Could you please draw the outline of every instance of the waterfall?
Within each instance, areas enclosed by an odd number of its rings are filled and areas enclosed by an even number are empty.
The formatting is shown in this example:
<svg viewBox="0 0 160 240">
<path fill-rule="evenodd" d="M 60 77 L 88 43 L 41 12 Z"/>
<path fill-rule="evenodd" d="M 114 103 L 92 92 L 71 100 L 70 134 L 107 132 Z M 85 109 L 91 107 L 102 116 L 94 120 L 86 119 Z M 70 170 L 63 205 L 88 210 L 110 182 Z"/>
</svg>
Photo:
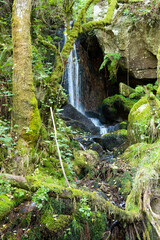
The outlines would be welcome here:
<svg viewBox="0 0 160 240">
<path fill-rule="evenodd" d="M 83 113 L 84 112 L 83 109 L 80 97 L 80 93 L 81 87 L 79 73 L 79 66 L 77 54 L 76 47 L 75 43 L 68 59 L 67 70 L 68 88 L 69 99 L 69 103 L 74 106 L 77 110 Z"/>
<path fill-rule="evenodd" d="M 79 72 L 79 65 L 76 47 L 76 45 L 74 42 L 73 48 L 70 53 L 68 60 L 68 61 L 62 80 L 64 87 L 67 91 L 69 103 L 73 106 L 80 112 L 85 115 L 85 114 L 82 102 L 81 91 L 82 87 L 81 86 L 81 80 Z M 99 127 L 100 131 L 100 134 L 105 134 L 109 132 L 117 130 L 117 125 L 108 127 L 105 125 L 101 124 L 101 123 L 98 118 L 89 118 L 96 127 Z M 66 40 L 66 30 L 65 28 L 64 34 L 64 38 L 63 40 L 65 44 Z"/>
<path fill-rule="evenodd" d="M 73 106 L 79 111 L 84 114 L 84 111 L 81 99 L 81 93 L 80 95 L 81 87 L 81 81 L 79 73 L 79 66 L 77 52 L 76 48 L 76 44 L 74 42 L 73 48 L 71 51 L 69 56 L 67 65 L 64 73 L 62 82 L 65 81 L 64 86 L 65 84 L 65 88 L 67 91 L 69 103 Z M 65 43 L 67 39 L 66 34 L 66 30 L 65 28 L 64 35 L 64 43 Z"/>
</svg>

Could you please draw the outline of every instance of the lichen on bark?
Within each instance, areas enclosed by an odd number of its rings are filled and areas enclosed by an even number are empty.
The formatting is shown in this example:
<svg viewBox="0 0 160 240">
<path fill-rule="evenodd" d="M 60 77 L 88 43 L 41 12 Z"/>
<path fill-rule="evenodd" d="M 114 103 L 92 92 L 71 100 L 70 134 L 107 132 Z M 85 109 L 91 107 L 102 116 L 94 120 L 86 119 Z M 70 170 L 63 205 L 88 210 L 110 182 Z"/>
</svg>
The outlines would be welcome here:
<svg viewBox="0 0 160 240">
<path fill-rule="evenodd" d="M 37 141 L 38 135 L 39 130 L 41 126 L 41 120 L 37 104 L 37 101 L 35 97 L 35 91 L 33 83 L 32 66 L 32 53 L 30 31 L 30 22 L 31 4 L 31 0 L 24 0 L 26 1 L 19 0 L 15 0 L 13 5 L 12 24 L 12 31 L 13 53 L 13 100 L 12 117 L 13 127 L 16 123 L 17 127 L 17 131 L 20 139 L 21 137 L 28 142 L 33 143 Z"/>
</svg>

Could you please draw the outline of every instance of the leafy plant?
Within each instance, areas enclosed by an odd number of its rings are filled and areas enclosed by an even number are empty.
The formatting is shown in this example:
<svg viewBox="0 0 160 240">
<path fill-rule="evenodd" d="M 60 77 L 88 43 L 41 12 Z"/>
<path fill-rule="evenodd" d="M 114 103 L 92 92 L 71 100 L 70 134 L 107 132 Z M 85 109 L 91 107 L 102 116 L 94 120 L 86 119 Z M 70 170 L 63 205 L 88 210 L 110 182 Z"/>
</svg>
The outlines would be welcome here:
<svg viewBox="0 0 160 240">
<path fill-rule="evenodd" d="M 92 215 L 92 212 L 90 206 L 88 204 L 88 200 L 85 196 L 81 199 L 80 204 L 79 212 L 81 213 L 81 217 L 87 219 Z"/>
<path fill-rule="evenodd" d="M 9 132 L 10 130 L 10 126 L 8 121 L 6 120 L 2 121 L 1 119 L 0 121 L 0 142 L 4 148 L 5 147 L 12 149 L 11 148 L 16 144 L 13 141 L 13 140 Z"/>
<path fill-rule="evenodd" d="M 10 192 L 14 189 L 13 188 L 9 181 L 5 180 L 1 178 L 0 179 L 0 194 L 5 194 L 12 193 Z"/>
<path fill-rule="evenodd" d="M 41 209 L 43 205 L 43 202 L 48 201 L 49 197 L 48 194 L 49 190 L 50 189 L 44 186 L 40 187 L 42 188 L 39 188 L 32 198 L 32 201 L 36 204 L 37 208 Z"/>
<path fill-rule="evenodd" d="M 109 78 L 110 80 L 115 81 L 118 68 L 118 63 L 121 56 L 120 53 L 107 53 L 106 55 L 105 53 L 104 59 L 99 69 L 100 72 L 106 65 L 107 63 L 108 70 L 110 75 Z"/>
</svg>

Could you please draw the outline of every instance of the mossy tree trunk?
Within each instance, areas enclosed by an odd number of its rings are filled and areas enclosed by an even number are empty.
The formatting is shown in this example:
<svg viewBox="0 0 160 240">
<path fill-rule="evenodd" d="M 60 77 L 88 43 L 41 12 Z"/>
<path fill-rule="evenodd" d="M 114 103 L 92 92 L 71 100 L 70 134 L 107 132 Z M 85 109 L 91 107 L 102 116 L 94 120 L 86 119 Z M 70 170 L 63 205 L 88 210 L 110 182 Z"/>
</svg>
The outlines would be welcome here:
<svg viewBox="0 0 160 240">
<path fill-rule="evenodd" d="M 157 92 L 158 96 L 160 96 L 160 45 L 159 47 L 157 57 L 158 62 L 157 65 L 157 75 L 158 87 L 159 85 Z"/>
<path fill-rule="evenodd" d="M 31 144 L 35 143 L 38 137 L 39 131 L 41 127 L 41 120 L 37 104 L 37 101 L 35 97 L 35 91 L 33 83 L 32 66 L 32 52 L 30 32 L 30 24 L 31 4 L 31 0 L 14 0 L 13 6 L 12 21 L 12 30 L 13 52 L 13 99 L 12 120 L 13 126 L 16 125 L 16 131 L 18 134 L 19 139 L 22 139 Z"/>
</svg>

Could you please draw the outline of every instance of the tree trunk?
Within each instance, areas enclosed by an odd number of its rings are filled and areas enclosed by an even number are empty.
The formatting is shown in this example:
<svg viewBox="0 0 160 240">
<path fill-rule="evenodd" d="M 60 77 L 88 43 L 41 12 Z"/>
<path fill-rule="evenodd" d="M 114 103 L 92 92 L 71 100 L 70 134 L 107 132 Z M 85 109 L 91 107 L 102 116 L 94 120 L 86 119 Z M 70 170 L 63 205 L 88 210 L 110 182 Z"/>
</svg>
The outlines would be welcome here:
<svg viewBox="0 0 160 240">
<path fill-rule="evenodd" d="M 159 47 L 157 57 L 157 62 L 158 60 L 157 65 L 157 75 L 158 87 L 159 85 L 157 92 L 158 96 L 160 96 L 160 45 Z"/>
<path fill-rule="evenodd" d="M 28 143 L 35 143 L 38 137 L 41 126 L 41 120 L 37 104 L 37 101 L 35 97 L 35 91 L 33 83 L 32 66 L 32 52 L 30 32 L 30 22 L 31 4 L 31 0 L 14 0 L 13 8 L 12 21 L 12 30 L 13 52 L 13 99 L 12 120 L 13 128 L 16 124 L 16 130 L 19 138 L 24 140 Z"/>
</svg>

